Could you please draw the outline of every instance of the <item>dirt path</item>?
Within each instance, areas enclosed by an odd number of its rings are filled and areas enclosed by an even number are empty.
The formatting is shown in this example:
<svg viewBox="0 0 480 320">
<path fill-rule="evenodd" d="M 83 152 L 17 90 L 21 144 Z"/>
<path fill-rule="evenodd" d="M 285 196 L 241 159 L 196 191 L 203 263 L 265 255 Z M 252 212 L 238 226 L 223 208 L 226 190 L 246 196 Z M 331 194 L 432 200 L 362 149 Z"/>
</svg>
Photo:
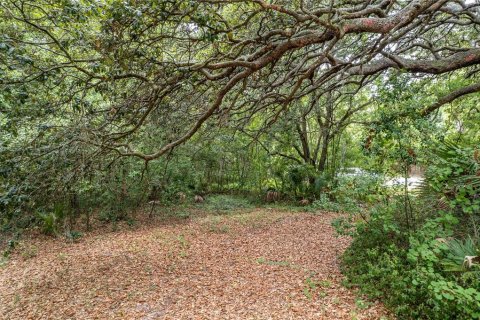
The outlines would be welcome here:
<svg viewBox="0 0 480 320">
<path fill-rule="evenodd" d="M 138 228 L 134 230 L 87 236 L 77 243 L 50 240 L 27 244 L 0 270 L 0 314 L 2 319 L 382 319 L 381 315 L 385 313 L 380 305 L 359 300 L 353 292 L 341 286 L 341 275 L 338 269 L 338 257 L 348 244 L 348 238 L 336 238 L 330 224 L 333 214 L 314 215 L 305 213 L 291 213 L 257 208 L 254 212 L 225 216 L 211 216 L 192 218 L 183 224 Z"/>
</svg>

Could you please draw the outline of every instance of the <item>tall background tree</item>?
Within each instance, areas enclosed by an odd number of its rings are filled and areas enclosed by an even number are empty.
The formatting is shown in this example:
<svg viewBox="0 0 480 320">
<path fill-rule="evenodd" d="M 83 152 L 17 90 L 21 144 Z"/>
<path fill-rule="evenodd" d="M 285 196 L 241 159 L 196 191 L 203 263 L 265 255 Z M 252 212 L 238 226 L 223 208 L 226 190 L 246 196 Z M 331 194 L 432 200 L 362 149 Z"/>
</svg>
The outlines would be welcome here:
<svg viewBox="0 0 480 320">
<path fill-rule="evenodd" d="M 479 91 L 478 68 L 480 62 L 479 1 L 270 1 L 254 0 L 142 1 L 5 0 L 0 5 L 0 52 L 2 159 L 4 205 L 17 208 L 28 198 L 30 208 L 51 202 L 43 194 L 69 198 L 73 204 L 79 193 L 103 189 L 102 180 L 116 181 L 123 187 L 111 189 L 125 193 L 130 180 L 154 176 L 159 189 L 172 189 L 176 181 L 193 190 L 205 189 L 206 185 L 238 186 L 258 190 L 287 181 L 288 172 L 300 172 L 312 184 L 319 174 L 346 164 L 341 159 L 366 125 L 366 147 L 377 136 L 384 124 L 404 117 L 433 119 L 442 106 Z M 430 93 L 429 97 L 411 104 L 396 104 L 395 97 L 379 101 L 391 87 L 385 84 L 402 74 L 407 75 L 403 88 L 418 88 Z M 198 168 L 193 182 L 174 173 L 172 162 Z M 133 203 L 150 196 L 153 187 L 139 183 L 141 193 Z M 434 87 L 423 89 L 421 81 L 448 85 L 445 90 Z M 201 184 L 197 172 L 204 173 Z M 125 195 L 116 194 L 117 199 L 126 199 Z M 244 159 L 256 159 L 254 164 Z M 236 173 L 226 169 L 236 167 Z"/>
</svg>

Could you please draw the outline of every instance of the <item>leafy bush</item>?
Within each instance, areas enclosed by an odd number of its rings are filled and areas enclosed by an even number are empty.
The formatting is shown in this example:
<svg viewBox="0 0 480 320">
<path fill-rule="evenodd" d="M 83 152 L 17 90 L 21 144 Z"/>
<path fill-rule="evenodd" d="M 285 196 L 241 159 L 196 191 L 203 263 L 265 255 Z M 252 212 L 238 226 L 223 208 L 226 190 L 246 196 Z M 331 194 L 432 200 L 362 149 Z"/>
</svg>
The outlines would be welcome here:
<svg viewBox="0 0 480 320">
<path fill-rule="evenodd" d="M 287 184 L 288 191 L 292 192 L 296 195 L 305 195 L 308 193 L 308 189 L 310 184 L 310 180 L 314 179 L 315 170 L 312 166 L 308 165 L 294 165 L 289 167 L 287 173 L 286 172 L 287 177 L 288 185 Z"/>
<path fill-rule="evenodd" d="M 335 221 L 334 225 L 340 233 L 353 236 L 353 243 L 343 256 L 343 270 L 351 285 L 359 286 L 361 291 L 375 298 L 381 298 L 402 319 L 480 319 L 480 266 L 472 259 L 480 255 L 476 224 L 479 201 L 479 186 L 476 176 L 480 171 L 478 152 L 476 148 L 459 146 L 446 142 L 435 144 L 430 153 L 426 177 L 417 199 L 410 199 L 407 195 L 394 199 L 373 207 L 368 215 L 364 215 L 362 220 L 348 219 Z M 473 230 L 474 237 L 464 236 Z"/>
<path fill-rule="evenodd" d="M 430 151 L 430 156 L 428 160 L 429 166 L 426 172 L 426 179 L 420 194 L 425 198 L 432 198 L 439 202 L 443 203 L 454 212 L 457 217 L 462 220 L 462 230 L 468 233 L 473 232 L 479 238 L 479 229 L 476 225 L 479 223 L 480 203 L 480 145 L 473 146 L 459 146 L 449 142 L 442 142 Z"/>
<path fill-rule="evenodd" d="M 441 239 L 446 239 L 452 235 L 454 226 L 458 221 L 454 216 L 446 214 L 438 218 L 427 220 L 420 230 L 409 232 L 400 228 L 389 211 L 377 210 L 368 222 L 360 223 L 357 227 L 357 233 L 351 246 L 346 252 L 343 258 L 343 270 L 349 281 L 350 285 L 359 286 L 361 291 L 375 298 L 381 298 L 398 315 L 399 319 L 480 319 L 480 279 L 470 277 L 470 282 L 464 282 L 462 274 L 444 271 L 444 262 L 451 257 L 451 248 Z"/>
<path fill-rule="evenodd" d="M 365 204 L 373 204 L 379 201 L 379 200 L 384 193 L 384 187 L 382 187 L 383 178 L 374 174 L 365 173 L 364 175 L 358 176 L 349 176 L 339 175 L 331 185 L 331 189 L 328 193 L 326 192 L 320 193 L 319 198 L 312 203 L 311 208 L 335 212 L 357 212 L 361 210 L 361 206 Z"/>
<path fill-rule="evenodd" d="M 377 174 L 365 172 L 367 173 L 357 176 L 346 176 L 342 175 L 338 176 L 335 185 L 335 187 L 332 191 L 332 196 L 340 203 L 345 204 L 354 202 L 372 204 L 378 202 L 387 191 L 383 185 L 383 176 Z"/>
<path fill-rule="evenodd" d="M 330 198 L 325 194 L 321 194 L 318 200 L 315 200 L 311 205 L 312 209 L 329 211 L 334 212 L 338 212 L 342 211 L 342 206 L 338 203 L 330 200 Z"/>
</svg>

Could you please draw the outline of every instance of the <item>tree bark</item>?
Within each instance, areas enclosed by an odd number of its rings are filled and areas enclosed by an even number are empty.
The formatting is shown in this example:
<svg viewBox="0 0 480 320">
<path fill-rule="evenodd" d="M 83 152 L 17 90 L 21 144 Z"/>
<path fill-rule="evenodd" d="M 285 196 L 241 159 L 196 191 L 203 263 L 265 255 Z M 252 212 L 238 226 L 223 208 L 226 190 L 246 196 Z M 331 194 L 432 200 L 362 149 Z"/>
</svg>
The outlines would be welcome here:
<svg viewBox="0 0 480 320">
<path fill-rule="evenodd" d="M 328 155 L 328 150 L 330 138 L 330 133 L 328 129 L 323 129 L 322 132 L 322 143 L 321 154 L 320 159 L 318 165 L 318 169 L 320 172 L 324 172 L 326 168 L 327 159 Z"/>
</svg>

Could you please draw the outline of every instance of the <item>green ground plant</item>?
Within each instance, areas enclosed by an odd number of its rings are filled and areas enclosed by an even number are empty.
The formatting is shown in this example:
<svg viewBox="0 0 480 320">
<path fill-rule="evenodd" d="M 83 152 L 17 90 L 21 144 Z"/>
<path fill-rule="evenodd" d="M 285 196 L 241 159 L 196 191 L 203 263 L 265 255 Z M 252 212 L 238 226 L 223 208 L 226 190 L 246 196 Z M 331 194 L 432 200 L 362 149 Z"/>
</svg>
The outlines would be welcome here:
<svg viewBox="0 0 480 320">
<path fill-rule="evenodd" d="M 357 287 L 372 298 L 381 299 L 396 313 L 399 319 L 480 319 L 480 264 L 475 261 L 468 263 L 469 256 L 474 259 L 480 255 L 478 239 L 475 235 L 478 187 L 474 184 L 465 184 L 464 176 L 469 176 L 478 169 L 478 160 L 474 157 L 475 149 L 454 147 L 450 144 L 440 144 L 433 154 L 442 155 L 431 159 L 434 164 L 429 169 L 426 180 L 417 198 L 410 203 L 412 214 L 409 222 L 404 210 L 405 203 L 401 195 L 397 195 L 396 200 L 383 203 L 370 209 L 364 219 L 351 219 L 338 220 L 334 225 L 340 233 L 353 236 L 353 243 L 347 250 L 343 257 L 343 271 L 347 276 L 349 285 Z M 466 156 L 454 156 L 459 152 Z"/>
</svg>

